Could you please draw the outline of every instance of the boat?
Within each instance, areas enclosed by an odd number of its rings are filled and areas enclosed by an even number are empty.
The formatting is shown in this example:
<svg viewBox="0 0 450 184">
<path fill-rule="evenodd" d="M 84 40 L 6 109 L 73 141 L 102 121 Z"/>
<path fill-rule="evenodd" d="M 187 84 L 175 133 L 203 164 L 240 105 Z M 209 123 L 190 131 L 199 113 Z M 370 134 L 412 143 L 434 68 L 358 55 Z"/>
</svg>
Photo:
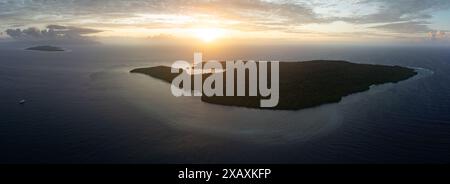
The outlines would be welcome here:
<svg viewBox="0 0 450 184">
<path fill-rule="evenodd" d="M 20 105 L 25 104 L 26 100 L 24 99 L 23 99 L 19 101 L 19 104 L 22 104 Z"/>
</svg>

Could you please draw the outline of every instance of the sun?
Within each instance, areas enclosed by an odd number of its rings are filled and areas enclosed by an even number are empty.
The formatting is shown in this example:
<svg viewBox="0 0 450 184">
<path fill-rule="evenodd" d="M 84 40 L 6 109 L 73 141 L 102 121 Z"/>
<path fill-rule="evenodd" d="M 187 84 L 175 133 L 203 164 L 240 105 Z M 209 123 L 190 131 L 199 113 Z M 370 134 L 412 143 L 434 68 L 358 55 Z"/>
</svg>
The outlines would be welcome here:
<svg viewBox="0 0 450 184">
<path fill-rule="evenodd" d="M 212 42 L 218 39 L 219 38 L 224 36 L 224 30 L 216 28 L 199 28 L 194 30 L 194 33 L 196 37 L 207 43 Z"/>
</svg>

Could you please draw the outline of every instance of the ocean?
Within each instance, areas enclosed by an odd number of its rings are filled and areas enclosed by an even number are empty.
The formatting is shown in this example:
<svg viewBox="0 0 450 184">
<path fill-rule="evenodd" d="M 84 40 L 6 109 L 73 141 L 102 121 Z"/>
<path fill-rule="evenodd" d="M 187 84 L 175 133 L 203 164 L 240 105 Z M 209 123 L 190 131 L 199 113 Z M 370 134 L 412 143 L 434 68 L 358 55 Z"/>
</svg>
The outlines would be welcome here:
<svg viewBox="0 0 450 184">
<path fill-rule="evenodd" d="M 173 97 L 170 91 L 170 84 L 144 75 L 128 73 L 132 68 L 168 65 L 177 60 L 193 61 L 193 52 L 200 49 L 192 46 L 146 45 L 134 46 L 104 45 L 64 46 L 68 52 L 44 52 L 23 50 L 26 46 L 1 43 L 0 51 L 0 163 L 213 163 L 450 163 L 450 47 L 378 46 L 365 46 L 275 45 L 259 46 L 243 45 L 201 50 L 207 59 L 228 60 L 276 60 L 293 62 L 320 59 L 345 60 L 357 63 L 396 65 L 418 68 L 419 75 L 400 83 L 375 86 L 370 90 L 345 97 L 341 102 L 297 111 L 277 111 L 215 105 L 201 102 L 199 97 Z M 18 104 L 21 99 L 26 99 L 25 105 Z"/>
</svg>

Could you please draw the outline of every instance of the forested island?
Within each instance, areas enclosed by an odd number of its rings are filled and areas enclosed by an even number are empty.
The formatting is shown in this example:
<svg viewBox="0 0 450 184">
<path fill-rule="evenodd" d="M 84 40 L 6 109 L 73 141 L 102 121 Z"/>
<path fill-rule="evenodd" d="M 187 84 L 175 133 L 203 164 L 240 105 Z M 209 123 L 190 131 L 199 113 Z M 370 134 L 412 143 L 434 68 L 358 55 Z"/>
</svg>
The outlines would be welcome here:
<svg viewBox="0 0 450 184">
<path fill-rule="evenodd" d="M 64 49 L 61 49 L 63 48 L 52 46 L 46 45 L 44 46 L 38 46 L 26 48 L 25 50 L 41 51 L 53 52 L 64 51 Z"/>
<path fill-rule="evenodd" d="M 395 83 L 412 77 L 418 73 L 414 69 L 398 66 L 390 66 L 352 63 L 345 61 L 315 60 L 314 61 L 294 62 L 280 62 L 279 65 L 280 72 L 279 101 L 278 105 L 268 109 L 287 110 L 296 110 L 318 106 L 323 104 L 339 102 L 345 96 L 355 93 L 369 90 L 370 86 L 388 83 Z M 232 106 L 239 106 L 253 108 L 260 108 L 260 100 L 267 97 L 257 96 L 210 96 L 202 95 L 201 100 L 208 103 Z M 131 70 L 131 73 L 141 73 L 171 83 L 173 79 L 179 75 L 178 73 L 171 73 L 171 68 L 166 66 L 159 66 L 147 68 L 139 68 Z M 203 74 L 203 80 L 207 78 L 211 74 Z M 225 79 L 226 72 L 230 72 L 226 70 L 223 74 Z M 246 88 L 248 88 L 248 81 L 246 81 Z"/>
</svg>

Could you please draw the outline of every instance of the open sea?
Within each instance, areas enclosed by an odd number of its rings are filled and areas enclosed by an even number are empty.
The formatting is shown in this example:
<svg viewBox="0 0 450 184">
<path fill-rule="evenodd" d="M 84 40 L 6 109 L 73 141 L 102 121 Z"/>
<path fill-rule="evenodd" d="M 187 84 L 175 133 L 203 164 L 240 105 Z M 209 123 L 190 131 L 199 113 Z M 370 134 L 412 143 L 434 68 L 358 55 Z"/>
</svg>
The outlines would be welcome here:
<svg viewBox="0 0 450 184">
<path fill-rule="evenodd" d="M 277 111 L 215 105 L 201 102 L 199 97 L 189 97 L 175 98 L 170 91 L 170 84 L 144 75 L 128 73 L 132 68 L 168 65 L 177 60 L 192 61 L 195 48 L 187 46 L 119 46 L 98 45 L 82 46 L 63 46 L 68 52 L 43 52 L 22 50 L 28 46 L 2 43 L 0 47 L 0 163 L 450 163 L 450 47 L 351 46 L 295 46 L 291 45 L 223 47 L 204 51 L 205 59 L 230 60 L 262 60 L 299 61 L 321 59 L 346 60 L 357 63 L 363 63 L 404 66 L 417 68 L 419 75 L 400 83 L 375 86 L 370 90 L 345 97 L 341 102 L 297 111 Z M 17 103 L 22 99 L 28 100 L 23 106 Z"/>
</svg>

